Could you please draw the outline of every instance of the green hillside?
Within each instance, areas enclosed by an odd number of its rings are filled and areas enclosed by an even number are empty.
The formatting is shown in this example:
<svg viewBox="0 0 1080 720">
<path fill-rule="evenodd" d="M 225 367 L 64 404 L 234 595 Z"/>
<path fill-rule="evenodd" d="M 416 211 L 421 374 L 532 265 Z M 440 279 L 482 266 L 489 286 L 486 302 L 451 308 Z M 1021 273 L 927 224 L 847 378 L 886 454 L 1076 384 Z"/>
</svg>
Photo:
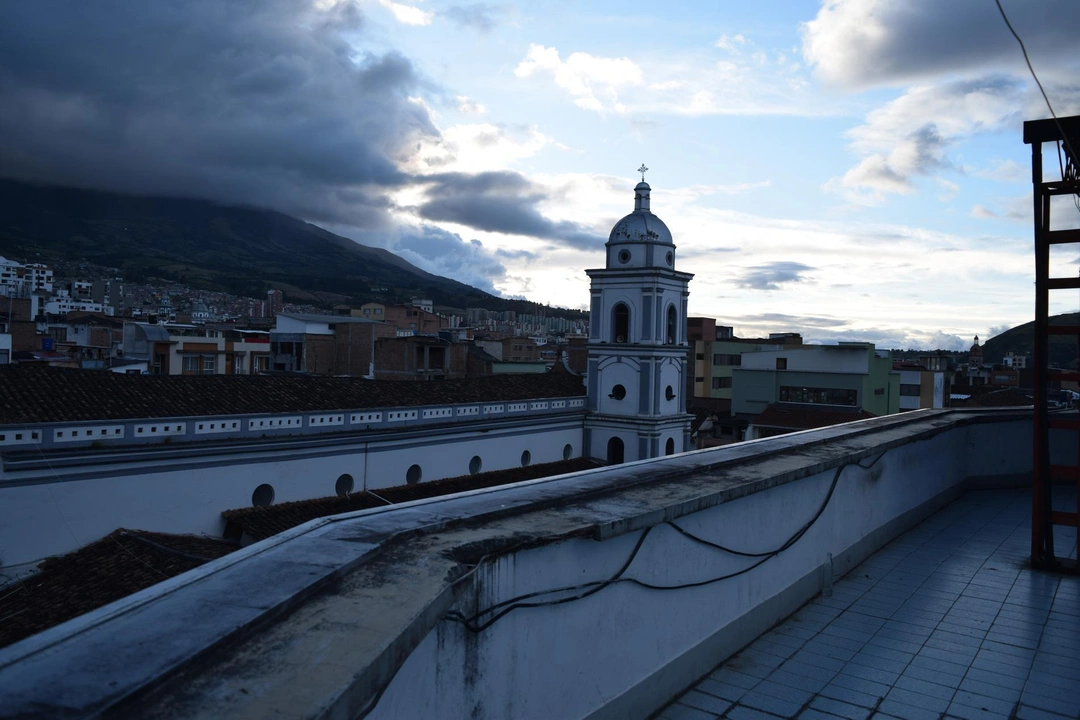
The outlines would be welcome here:
<svg viewBox="0 0 1080 720">
<path fill-rule="evenodd" d="M 1000 363 L 1009 351 L 1019 355 L 1032 354 L 1034 342 L 1034 321 L 1013 328 L 986 341 L 983 345 L 984 361 L 990 363 Z M 1051 336 L 1049 343 L 1049 361 L 1051 366 L 1072 369 L 1078 369 L 1078 346 L 1076 337 L 1062 336 Z M 1070 313 L 1051 317 L 1050 321 L 1051 325 L 1080 325 L 1080 313 Z"/>
<path fill-rule="evenodd" d="M 0 255 L 15 259 L 48 263 L 83 262 L 118 268 L 128 282 L 144 282 L 153 277 L 176 281 L 199 288 L 259 298 L 270 288 L 282 289 L 289 300 L 328 306 L 336 302 L 405 301 L 416 295 L 432 299 L 435 304 L 457 308 L 484 307 L 493 310 L 537 311 L 537 304 L 498 298 L 471 286 L 423 271 L 385 249 L 367 247 L 282 213 L 260 209 L 227 206 L 201 200 L 134 196 L 67 188 L 45 187 L 0 178 Z M 547 309 L 549 315 L 580 316 L 578 312 Z"/>
</svg>

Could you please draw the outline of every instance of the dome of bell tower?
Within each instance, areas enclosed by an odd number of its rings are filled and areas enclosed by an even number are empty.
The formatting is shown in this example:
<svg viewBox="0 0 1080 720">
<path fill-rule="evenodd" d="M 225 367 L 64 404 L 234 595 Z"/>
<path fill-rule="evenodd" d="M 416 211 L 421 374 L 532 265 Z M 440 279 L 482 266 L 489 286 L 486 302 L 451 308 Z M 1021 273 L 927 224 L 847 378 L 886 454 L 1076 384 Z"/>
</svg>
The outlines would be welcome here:
<svg viewBox="0 0 1080 720">
<path fill-rule="evenodd" d="M 656 267 L 674 269 L 674 245 L 671 232 L 664 222 L 651 211 L 651 186 L 642 179 L 634 188 L 634 210 L 616 223 L 611 230 L 607 244 L 607 265 L 608 269 L 627 268 Z"/>
</svg>

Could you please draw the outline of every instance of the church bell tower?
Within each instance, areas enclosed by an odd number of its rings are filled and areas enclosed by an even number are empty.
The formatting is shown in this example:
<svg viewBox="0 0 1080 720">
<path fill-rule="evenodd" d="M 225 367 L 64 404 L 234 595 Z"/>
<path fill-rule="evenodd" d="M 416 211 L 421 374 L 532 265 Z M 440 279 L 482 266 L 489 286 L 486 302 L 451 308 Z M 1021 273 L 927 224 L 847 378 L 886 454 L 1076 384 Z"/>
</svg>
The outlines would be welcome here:
<svg viewBox="0 0 1080 720">
<path fill-rule="evenodd" d="M 669 228 L 650 209 L 650 186 L 644 181 L 645 165 L 641 166 L 642 180 L 635 188 L 634 211 L 615 223 L 607 243 L 605 268 L 585 270 L 591 281 L 591 302 L 588 350 L 588 411 L 585 429 L 585 454 L 615 463 L 651 458 L 690 450 L 690 417 L 686 411 L 686 379 L 688 344 L 686 340 L 688 284 L 693 275 L 675 270 L 675 248 Z"/>
</svg>

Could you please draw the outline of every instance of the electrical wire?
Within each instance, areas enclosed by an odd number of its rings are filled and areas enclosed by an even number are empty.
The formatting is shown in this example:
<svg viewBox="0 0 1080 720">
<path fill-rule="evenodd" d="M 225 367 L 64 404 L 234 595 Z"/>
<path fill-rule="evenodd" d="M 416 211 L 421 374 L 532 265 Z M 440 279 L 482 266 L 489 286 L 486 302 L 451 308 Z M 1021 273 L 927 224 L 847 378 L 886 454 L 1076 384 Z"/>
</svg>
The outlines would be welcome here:
<svg viewBox="0 0 1080 720">
<path fill-rule="evenodd" d="M 1066 147 L 1072 162 L 1073 171 L 1069 175 L 1077 176 L 1076 163 L 1080 163 L 1080 157 L 1076 153 L 1060 122 L 1055 113 L 1047 94 L 1036 74 L 1030 60 L 1024 43 L 1010 22 L 1004 10 L 1000 0 L 995 0 L 997 8 L 1007 27 L 1020 46 L 1026 64 L 1044 99 Z M 1078 192 L 1073 200 L 1080 212 L 1080 192 Z M 1067 178 L 1064 168 L 1062 174 L 1062 180 L 1076 180 L 1076 177 Z"/>
<path fill-rule="evenodd" d="M 885 455 L 884 451 L 867 465 L 860 463 L 845 463 L 837 468 L 826 494 L 814 515 L 778 547 L 772 550 L 757 553 L 737 550 L 720 545 L 696 536 L 673 522 L 666 523 L 692 541 L 717 550 L 744 557 L 758 558 L 757 562 L 733 572 L 699 581 L 667 585 L 659 585 L 631 577 L 625 577 L 626 572 L 636 558 L 653 527 L 647 528 L 642 532 L 630 554 L 619 570 L 607 579 L 527 593 L 501 602 L 467 617 L 455 610 L 445 615 L 445 619 L 461 624 L 473 633 L 480 633 L 511 612 L 518 609 L 553 606 L 586 598 L 612 585 L 626 583 L 653 590 L 678 590 L 705 586 L 742 575 L 752 570 L 793 546 L 821 517 L 832 498 L 843 470 L 852 465 L 870 470 Z M 568 596 L 555 599 L 532 602 L 522 602 L 534 598 L 559 593 L 574 593 Z M 481 618 L 491 615 L 481 623 Z"/>
</svg>

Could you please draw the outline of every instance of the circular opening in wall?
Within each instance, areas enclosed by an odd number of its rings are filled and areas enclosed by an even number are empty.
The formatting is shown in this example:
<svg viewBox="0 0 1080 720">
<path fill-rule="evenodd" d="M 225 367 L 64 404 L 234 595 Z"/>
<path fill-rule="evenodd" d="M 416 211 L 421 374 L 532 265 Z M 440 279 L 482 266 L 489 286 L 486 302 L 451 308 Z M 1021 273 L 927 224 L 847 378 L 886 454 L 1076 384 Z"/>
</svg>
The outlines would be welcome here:
<svg viewBox="0 0 1080 720">
<path fill-rule="evenodd" d="M 274 488 L 269 484 L 263 484 L 259 485 L 254 491 L 252 495 L 252 506 L 255 507 L 269 506 L 273 503 L 275 496 Z"/>
<path fill-rule="evenodd" d="M 675 450 L 674 438 L 668 438 L 666 442 L 665 454 L 669 456 L 674 454 Z"/>
<path fill-rule="evenodd" d="M 349 474 L 341 474 L 337 480 L 335 486 L 335 491 L 338 497 L 346 497 L 354 490 L 354 478 Z"/>
<path fill-rule="evenodd" d="M 620 263 L 625 264 L 629 262 L 631 258 L 631 254 L 628 250 L 624 249 L 619 251 L 618 255 L 618 259 Z"/>
<path fill-rule="evenodd" d="M 621 400 L 625 398 L 626 394 L 626 390 L 624 386 L 620 384 L 618 384 L 613 387 L 609 397 L 613 398 L 617 400 Z"/>
<path fill-rule="evenodd" d="M 666 253 L 666 262 L 669 266 L 673 266 L 673 253 L 669 251 L 669 252 Z"/>
<path fill-rule="evenodd" d="M 531 452 L 527 450 L 522 452 L 521 459 L 521 463 L 522 467 L 527 466 L 531 463 Z"/>
<path fill-rule="evenodd" d="M 665 395 L 666 399 L 670 401 L 675 398 L 675 394 L 672 386 L 668 385 L 665 391 Z"/>
<path fill-rule="evenodd" d="M 568 460 L 571 458 L 573 450 L 571 444 L 566 444 L 563 449 L 563 453 L 562 455 L 564 460 Z"/>
<path fill-rule="evenodd" d="M 476 474 L 480 472 L 482 467 L 482 459 L 478 456 L 473 456 L 469 464 L 469 470 L 470 474 Z"/>
<path fill-rule="evenodd" d="M 419 483 L 422 477 L 422 472 L 421 467 L 417 464 L 410 466 L 406 474 L 406 482 L 411 485 Z"/>
</svg>

